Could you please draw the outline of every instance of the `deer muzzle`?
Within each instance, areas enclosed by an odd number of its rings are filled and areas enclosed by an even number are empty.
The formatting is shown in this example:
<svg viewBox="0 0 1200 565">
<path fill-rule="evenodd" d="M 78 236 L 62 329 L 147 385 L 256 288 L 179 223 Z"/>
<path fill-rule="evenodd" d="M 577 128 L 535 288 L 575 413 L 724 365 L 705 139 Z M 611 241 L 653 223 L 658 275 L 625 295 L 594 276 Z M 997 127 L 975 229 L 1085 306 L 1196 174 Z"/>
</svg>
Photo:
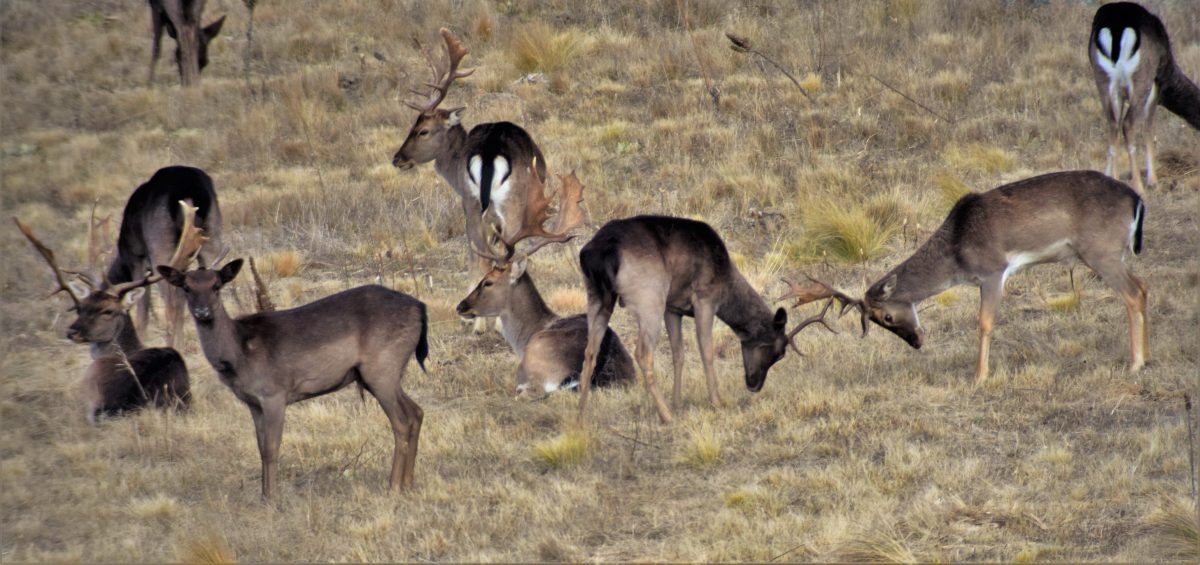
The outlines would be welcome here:
<svg viewBox="0 0 1200 565">
<path fill-rule="evenodd" d="M 205 306 L 199 306 L 191 308 L 191 312 L 195 320 L 202 322 L 207 322 L 213 320 L 213 312 L 211 307 Z"/>
<path fill-rule="evenodd" d="M 465 299 L 456 306 L 456 311 L 463 320 L 473 320 L 478 316 L 473 311 L 472 307 Z"/>
</svg>

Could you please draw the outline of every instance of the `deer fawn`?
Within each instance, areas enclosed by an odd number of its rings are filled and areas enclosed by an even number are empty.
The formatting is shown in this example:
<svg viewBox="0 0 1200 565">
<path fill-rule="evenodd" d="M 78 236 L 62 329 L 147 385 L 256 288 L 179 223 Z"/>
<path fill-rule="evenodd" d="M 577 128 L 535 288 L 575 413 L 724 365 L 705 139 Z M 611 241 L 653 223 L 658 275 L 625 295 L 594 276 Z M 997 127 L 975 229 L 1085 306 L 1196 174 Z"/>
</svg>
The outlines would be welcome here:
<svg viewBox="0 0 1200 565">
<path fill-rule="evenodd" d="M 238 275 L 243 260 L 237 259 L 217 269 L 202 268 L 186 272 L 169 266 L 158 266 L 159 273 L 171 284 L 184 290 L 205 356 L 223 382 L 248 408 L 254 422 L 262 466 L 262 497 L 270 500 L 276 479 L 285 408 L 290 404 L 329 393 L 356 382 L 376 398 L 392 426 L 395 443 L 389 485 L 392 490 L 411 488 L 423 411 L 400 387 L 409 359 L 415 356 L 423 371 L 428 352 L 426 305 L 408 295 L 375 285 L 353 288 L 294 309 L 253 314 L 233 320 L 226 311 L 219 291 Z"/>
<path fill-rule="evenodd" d="M 1094 171 L 1048 173 L 961 198 L 929 240 L 909 258 L 871 286 L 862 300 L 854 299 L 814 279 L 806 286 L 793 282 L 791 295 L 801 303 L 830 298 L 860 310 L 863 335 L 867 334 L 868 320 L 898 335 L 917 350 L 925 341 L 915 306 L 925 299 L 960 284 L 974 284 L 980 287 L 980 343 L 975 381 L 981 384 L 988 376 L 989 341 L 1005 282 L 1013 274 L 1034 264 L 1081 260 L 1123 299 L 1128 313 L 1131 344 L 1130 372 L 1139 370 L 1145 363 L 1148 340 L 1146 330 L 1146 285 L 1132 274 L 1126 262 L 1128 252 L 1141 253 L 1145 206 L 1141 197 L 1125 184 Z"/>
<path fill-rule="evenodd" d="M 150 65 L 148 83 L 153 83 L 158 60 L 160 56 L 163 29 L 177 44 L 174 55 L 183 88 L 199 84 L 201 70 L 208 65 L 208 45 L 219 32 L 225 19 L 225 15 L 204 27 L 200 27 L 201 16 L 206 0 L 149 0 L 151 15 L 152 43 L 152 56 Z"/>
<path fill-rule="evenodd" d="M 548 392 L 575 386 L 582 367 L 587 338 L 586 316 L 582 314 L 565 318 L 558 316 L 546 305 L 527 271 L 528 258 L 536 248 L 515 257 L 518 240 L 506 245 L 506 253 L 492 261 L 492 268 L 457 306 L 456 311 L 467 320 L 480 316 L 499 316 L 502 322 L 502 333 L 519 359 L 516 381 L 518 394 L 531 389 Z M 594 381 L 597 386 L 628 382 L 636 376 L 633 361 L 614 332 L 608 329 L 601 344 Z M 582 197 L 583 186 L 572 172 L 567 177 L 559 176 L 561 187 L 560 217 L 573 217 L 579 219 L 572 225 L 558 223 L 553 231 L 562 234 L 582 223 L 582 215 L 572 211 Z M 529 190 L 538 192 L 527 201 L 544 201 L 544 188 L 537 175 L 530 175 Z M 536 222 L 537 218 L 529 218 L 529 224 Z"/>
<path fill-rule="evenodd" d="M 66 337 L 75 343 L 90 343 L 93 360 L 86 371 L 83 386 L 86 418 L 94 424 L 100 415 L 112 415 L 146 406 L 187 408 L 190 404 L 190 384 L 188 371 L 179 353 L 171 348 L 145 348 L 140 340 L 128 311 L 157 277 L 143 275 L 141 279 L 96 289 L 67 280 L 50 250 L 35 237 L 29 228 L 14 218 L 18 227 L 52 269 L 60 287 L 72 300 L 77 317 L 67 331 Z M 196 209 L 181 201 L 183 227 L 179 241 L 169 263 L 184 269 L 204 242 L 200 232 L 193 224 Z"/>
<path fill-rule="evenodd" d="M 1193 128 L 1200 129 L 1200 88 L 1184 74 L 1175 61 L 1166 29 L 1160 19 L 1136 3 L 1118 2 L 1101 6 L 1094 15 L 1088 50 L 1104 111 L 1109 123 L 1109 147 L 1105 174 L 1112 175 L 1118 140 L 1123 136 L 1129 158 L 1132 186 L 1139 194 L 1144 192 L 1143 182 L 1135 156 L 1139 139 L 1144 142 L 1146 165 L 1145 184 L 1153 188 L 1157 183 L 1153 161 L 1154 144 L 1153 123 L 1155 108 L 1159 104 L 1186 120 Z"/>
<path fill-rule="evenodd" d="M 468 242 L 479 250 L 493 243 L 492 230 L 510 241 L 523 228 L 524 194 L 518 187 L 527 186 L 529 181 L 524 177 L 534 170 L 542 183 L 546 180 L 545 160 L 540 149 L 527 132 L 517 125 L 507 122 L 478 124 L 468 133 L 461 123 L 464 108 L 438 109 L 454 80 L 469 76 L 475 69 L 459 71 L 458 67 L 467 52 L 449 30 L 439 30 L 445 44 L 446 60 L 436 59 L 417 42 L 418 47 L 432 70 L 431 90 L 422 104 L 405 103 L 420 114 L 393 159 L 393 166 L 405 171 L 418 164 L 434 161 L 435 170 L 459 196 L 465 217 Z M 480 264 L 480 271 L 486 273 L 491 267 L 484 259 Z M 475 330 L 482 331 L 486 323 L 478 319 Z"/>
<path fill-rule="evenodd" d="M 811 323 L 825 323 L 819 318 L 810 318 L 788 333 L 785 328 L 788 314 L 783 307 L 773 312 L 765 300 L 751 287 L 732 262 L 720 236 L 706 223 L 680 218 L 659 216 L 639 216 L 606 223 L 579 253 L 588 299 L 588 338 L 580 384 L 579 412 L 582 419 L 601 342 L 617 301 L 634 312 L 639 331 L 636 358 L 649 393 L 654 399 L 661 422 L 669 423 L 673 417 L 655 383 L 653 356 L 661 325 L 665 323 L 671 346 L 674 375 L 672 403 L 677 409 L 681 402 L 681 380 L 683 357 L 681 326 L 682 316 L 694 317 L 698 342 L 705 373 L 710 402 L 715 408 L 721 404 L 716 381 L 712 329 L 715 316 L 727 324 L 741 341 L 746 388 L 757 393 L 764 384 L 768 370 L 782 358 L 793 336 Z"/>
</svg>

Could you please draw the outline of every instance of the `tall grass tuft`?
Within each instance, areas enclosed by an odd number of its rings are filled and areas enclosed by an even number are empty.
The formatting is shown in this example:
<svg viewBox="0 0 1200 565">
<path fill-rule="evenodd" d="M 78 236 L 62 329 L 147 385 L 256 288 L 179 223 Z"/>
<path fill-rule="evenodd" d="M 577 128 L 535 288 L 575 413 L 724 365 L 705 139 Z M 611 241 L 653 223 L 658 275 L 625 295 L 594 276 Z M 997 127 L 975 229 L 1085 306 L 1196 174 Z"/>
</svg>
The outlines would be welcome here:
<svg viewBox="0 0 1200 565">
<path fill-rule="evenodd" d="M 1193 562 L 1200 561 L 1200 518 L 1190 504 L 1177 498 L 1164 501 L 1144 519 L 1146 531 L 1157 540 L 1155 545 L 1166 559 Z"/>
<path fill-rule="evenodd" d="M 535 461 L 549 469 L 558 470 L 572 466 L 584 460 L 587 454 L 590 439 L 586 433 L 578 430 L 573 430 L 562 434 L 550 440 L 536 443 L 532 449 Z"/>
<path fill-rule="evenodd" d="M 933 185 L 937 192 L 941 206 L 946 210 L 952 208 L 955 203 L 964 196 L 974 191 L 957 176 L 949 172 L 943 172 L 936 175 L 933 179 Z"/>
<path fill-rule="evenodd" d="M 843 542 L 835 549 L 834 560 L 846 562 L 867 563 L 914 563 L 920 561 L 909 547 L 906 540 L 890 527 L 878 527 L 867 530 Z"/>
<path fill-rule="evenodd" d="M 181 563 L 196 564 L 228 564 L 237 562 L 236 556 L 223 539 L 214 535 L 208 535 L 191 539 L 185 542 L 178 552 L 178 559 Z"/>
<path fill-rule="evenodd" d="M 537 71 L 552 73 L 563 69 L 574 60 L 579 50 L 579 45 L 576 32 L 572 30 L 557 32 L 547 24 L 542 22 L 535 22 L 524 25 L 515 32 L 512 42 L 512 54 L 515 66 L 523 73 L 529 73 Z"/>
<path fill-rule="evenodd" d="M 705 424 L 691 432 L 689 439 L 684 445 L 678 459 L 682 463 L 698 470 L 708 469 L 715 466 L 721 462 L 721 442 L 712 426 Z"/>
<path fill-rule="evenodd" d="M 810 206 L 805 211 L 804 248 L 810 259 L 829 257 L 837 261 L 849 264 L 862 263 L 886 254 L 890 251 L 889 241 L 900 229 L 892 220 L 885 219 L 890 225 L 883 225 L 870 214 L 866 208 L 855 206 L 841 206 L 828 202 L 821 202 Z"/>
</svg>

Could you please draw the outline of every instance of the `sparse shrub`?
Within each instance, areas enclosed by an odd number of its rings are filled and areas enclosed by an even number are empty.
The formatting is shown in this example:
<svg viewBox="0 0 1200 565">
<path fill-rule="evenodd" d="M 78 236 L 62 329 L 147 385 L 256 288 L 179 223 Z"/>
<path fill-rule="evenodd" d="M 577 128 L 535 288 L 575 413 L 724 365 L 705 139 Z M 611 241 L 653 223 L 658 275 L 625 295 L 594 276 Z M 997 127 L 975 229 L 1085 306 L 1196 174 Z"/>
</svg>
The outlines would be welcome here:
<svg viewBox="0 0 1200 565">
<path fill-rule="evenodd" d="M 587 300 L 586 293 L 582 290 L 578 288 L 558 288 L 551 291 L 548 296 L 547 301 L 550 307 L 561 314 L 570 313 L 577 313 L 586 311 Z"/>
<path fill-rule="evenodd" d="M 178 505 L 175 499 L 162 494 L 158 494 L 148 498 L 136 499 L 130 503 L 130 511 L 137 517 L 150 520 L 166 521 L 175 516 L 178 509 Z"/>
<path fill-rule="evenodd" d="M 191 564 L 218 564 L 237 563 L 236 558 L 223 539 L 214 535 L 209 535 L 188 540 L 181 548 L 178 553 L 179 562 Z"/>
<path fill-rule="evenodd" d="M 934 93 L 945 102 L 956 104 L 964 102 L 970 90 L 971 80 L 970 74 L 960 68 L 953 70 L 943 70 L 936 73 L 931 80 L 930 85 Z"/>
<path fill-rule="evenodd" d="M 572 466 L 582 461 L 588 453 L 589 438 L 587 434 L 581 431 L 569 431 L 553 439 L 537 443 L 532 448 L 534 458 L 539 463 L 549 469 L 557 470 Z"/>
<path fill-rule="evenodd" d="M 512 44 L 512 54 L 515 66 L 523 73 L 529 73 L 537 71 L 552 73 L 563 69 L 573 61 L 579 50 L 579 46 L 574 29 L 556 33 L 548 24 L 536 22 L 523 25 L 515 32 Z"/>
<path fill-rule="evenodd" d="M 1161 557 L 1171 560 L 1194 562 L 1200 560 L 1200 520 L 1190 503 L 1175 498 L 1162 501 L 1159 506 L 1144 519 L 1147 532 L 1155 539 L 1154 547 L 1162 553 Z"/>
<path fill-rule="evenodd" d="M 841 206 L 825 201 L 808 207 L 805 213 L 805 235 L 807 254 L 812 258 L 827 256 L 842 263 L 860 263 L 884 255 L 890 250 L 889 241 L 897 230 L 893 227 L 882 226 L 869 215 L 864 208 L 853 206 Z"/>
<path fill-rule="evenodd" d="M 1079 309 L 1081 302 L 1081 294 L 1077 291 L 1057 295 L 1046 298 L 1046 304 L 1049 309 L 1056 312 L 1073 312 Z"/>
<path fill-rule="evenodd" d="M 834 551 L 834 559 L 838 561 L 866 563 L 915 563 L 923 560 L 918 559 L 908 545 L 906 540 L 891 527 L 881 526 L 865 530 L 860 534 L 842 542 Z"/>
<path fill-rule="evenodd" d="M 273 278 L 285 278 L 295 276 L 301 271 L 304 264 L 304 260 L 301 254 L 294 250 L 286 250 L 272 254 L 268 258 L 267 265 L 267 269 Z"/>
<path fill-rule="evenodd" d="M 993 175 L 1010 170 L 1013 166 L 1014 158 L 1009 152 L 997 147 L 991 147 L 975 143 L 964 146 L 951 145 L 945 151 L 943 157 L 947 165 L 957 170 Z"/>
<path fill-rule="evenodd" d="M 823 82 L 821 76 L 813 72 L 809 72 L 799 81 L 801 89 L 810 94 L 816 94 L 822 91 L 823 87 Z"/>
<path fill-rule="evenodd" d="M 721 441 L 712 427 L 706 424 L 691 432 L 688 440 L 684 445 L 679 457 L 679 461 L 696 469 L 705 469 L 713 467 L 721 462 Z"/>
</svg>

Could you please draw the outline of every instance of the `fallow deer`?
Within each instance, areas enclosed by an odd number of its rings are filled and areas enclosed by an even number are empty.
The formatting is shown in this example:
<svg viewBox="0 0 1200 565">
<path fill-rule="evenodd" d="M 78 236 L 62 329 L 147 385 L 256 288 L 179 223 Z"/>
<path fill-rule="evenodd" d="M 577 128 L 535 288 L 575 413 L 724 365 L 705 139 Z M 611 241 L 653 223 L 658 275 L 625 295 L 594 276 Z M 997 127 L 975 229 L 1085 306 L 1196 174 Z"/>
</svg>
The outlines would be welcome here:
<svg viewBox="0 0 1200 565">
<path fill-rule="evenodd" d="M 269 500 L 274 490 L 286 407 L 293 403 L 330 393 L 356 382 L 375 397 L 390 421 L 395 443 L 389 485 L 394 490 L 411 487 L 423 411 L 400 387 L 409 359 L 415 356 L 423 371 L 428 352 L 426 306 L 415 298 L 377 285 L 356 287 L 293 309 L 253 314 L 234 319 L 226 311 L 219 291 L 234 279 L 244 262 L 238 258 L 217 269 L 201 268 L 186 272 L 167 266 L 158 266 L 158 272 L 171 284 L 183 289 L 198 332 L 203 353 L 222 381 L 248 408 L 253 419 L 262 467 L 262 497 Z"/>
<path fill-rule="evenodd" d="M 1105 114 L 1109 124 L 1109 147 L 1105 173 L 1112 176 L 1118 141 L 1124 137 L 1130 164 L 1132 186 L 1139 194 L 1145 191 L 1135 156 L 1138 142 L 1143 141 L 1146 164 L 1145 184 L 1152 188 L 1157 184 L 1153 160 L 1154 145 L 1153 122 L 1155 108 L 1159 104 L 1181 117 L 1194 128 L 1200 129 L 1200 87 L 1183 73 L 1175 61 L 1166 29 L 1160 19 L 1139 5 L 1131 2 L 1119 2 L 1102 5 L 1095 13 L 1088 48 L 1089 57 Z"/>
<path fill-rule="evenodd" d="M 606 223 L 580 251 L 580 262 L 587 291 L 588 338 L 580 384 L 579 414 L 584 416 L 589 385 L 596 366 L 597 354 L 616 303 L 633 311 L 639 332 L 635 356 L 647 390 L 655 401 L 661 422 L 670 423 L 672 415 L 655 383 L 653 355 L 661 327 L 665 323 L 671 346 L 674 375 L 672 402 L 676 409 L 680 406 L 683 351 L 681 324 L 683 316 L 693 317 L 711 405 L 721 406 L 716 380 L 712 331 L 715 316 L 729 325 L 741 343 L 745 384 L 750 392 L 760 392 L 770 368 L 783 357 L 794 335 L 812 323 L 824 323 L 820 317 L 809 318 L 788 333 L 786 309 L 781 308 L 773 312 L 767 302 L 750 286 L 730 258 L 724 243 L 714 229 L 702 222 L 682 218 L 659 216 L 639 216 Z"/>
<path fill-rule="evenodd" d="M 919 349 L 925 341 L 916 306 L 923 300 L 959 284 L 973 284 L 980 287 L 980 343 L 975 379 L 979 384 L 988 377 L 989 341 L 1005 282 L 1012 275 L 1033 264 L 1081 260 L 1121 297 L 1127 309 L 1131 344 L 1130 372 L 1139 370 L 1145 364 L 1148 340 L 1146 329 L 1147 286 L 1132 274 L 1126 262 L 1128 252 L 1141 253 L 1145 204 L 1130 186 L 1095 171 L 1074 171 L 1047 174 L 1004 185 L 984 193 L 969 194 L 960 199 L 934 234 L 909 258 L 872 285 L 862 299 L 856 299 L 813 279 L 806 285 L 793 282 L 790 296 L 802 303 L 829 297 L 860 311 L 863 336 L 867 335 L 868 320 L 898 335 L 913 348 Z"/>
<path fill-rule="evenodd" d="M 160 169 L 133 192 L 124 208 L 116 249 L 103 280 L 90 282 L 98 288 L 129 282 L 142 278 L 157 265 L 167 263 L 179 241 L 184 219 L 175 203 L 185 201 L 196 207 L 195 222 L 197 227 L 203 230 L 207 238 L 197 257 L 201 265 L 213 264 L 221 249 L 221 215 L 212 180 L 204 171 L 194 167 L 173 166 Z M 183 327 L 183 301 L 178 289 L 164 283 L 158 286 L 164 300 L 167 320 L 166 346 L 173 347 Z M 136 318 L 138 330 L 145 332 L 151 307 L 151 294 L 147 288 L 139 304 Z"/>
<path fill-rule="evenodd" d="M 152 56 L 150 65 L 148 82 L 153 84 L 158 60 L 160 56 L 163 29 L 177 44 L 174 55 L 183 88 L 199 84 L 200 72 L 208 65 L 208 45 L 218 34 L 225 20 L 225 15 L 201 29 L 200 25 L 202 14 L 206 0 L 148 0 L 151 16 L 152 42 Z"/>
<path fill-rule="evenodd" d="M 499 316 L 502 322 L 502 333 L 519 360 L 516 378 L 518 394 L 530 389 L 546 392 L 577 386 L 587 340 L 587 322 L 584 314 L 563 318 L 554 313 L 545 303 L 527 271 L 528 259 L 532 251 L 516 255 L 517 240 L 506 244 L 506 253 L 494 261 L 491 269 L 455 309 L 465 320 L 481 316 Z M 594 381 L 597 386 L 630 382 L 636 377 L 632 359 L 614 332 L 608 329 L 601 344 Z M 578 218 L 572 226 L 558 221 L 553 231 L 562 234 L 582 223 L 582 215 L 572 211 L 572 205 L 577 207 L 584 187 L 572 172 L 569 176 L 560 176 L 560 217 Z M 536 175 L 530 175 L 530 189 L 539 193 L 526 200 L 532 202 L 544 201 L 544 187 Z M 538 222 L 538 218 L 529 218 L 528 223 Z"/>
<path fill-rule="evenodd" d="M 484 248 L 493 243 L 492 230 L 501 238 L 510 240 L 523 228 L 522 215 L 525 206 L 523 190 L 512 188 L 528 186 L 527 174 L 534 170 L 542 183 L 547 179 L 545 160 L 539 147 L 525 130 L 509 121 L 478 124 L 468 133 L 460 121 L 465 108 L 438 109 L 455 79 L 468 77 L 475 69 L 459 70 L 459 65 L 468 52 L 448 29 L 442 28 L 440 33 L 445 45 L 446 60 L 436 59 L 417 42 L 418 47 L 432 71 L 431 90 L 421 104 L 405 103 L 419 113 L 403 144 L 395 154 L 392 163 L 397 169 L 406 170 L 433 160 L 435 169 L 459 197 L 466 221 L 466 237 L 475 248 Z M 491 268 L 487 261 L 480 261 L 480 272 L 485 273 Z M 482 331 L 485 321 L 477 320 L 476 331 Z"/>
<path fill-rule="evenodd" d="M 66 332 L 66 337 L 73 342 L 91 344 L 92 362 L 86 370 L 83 385 L 85 416 L 94 424 L 100 415 L 112 415 L 146 406 L 186 408 L 191 404 L 188 369 L 178 352 L 171 348 L 145 348 L 140 340 L 128 311 L 157 277 L 144 272 L 141 279 L 96 289 L 66 279 L 51 250 L 35 237 L 29 227 L 14 218 L 20 230 L 52 269 L 60 287 L 72 300 L 77 317 Z M 202 234 L 193 224 L 196 209 L 181 201 L 183 223 L 182 236 L 169 264 L 184 269 L 203 242 Z"/>
</svg>

